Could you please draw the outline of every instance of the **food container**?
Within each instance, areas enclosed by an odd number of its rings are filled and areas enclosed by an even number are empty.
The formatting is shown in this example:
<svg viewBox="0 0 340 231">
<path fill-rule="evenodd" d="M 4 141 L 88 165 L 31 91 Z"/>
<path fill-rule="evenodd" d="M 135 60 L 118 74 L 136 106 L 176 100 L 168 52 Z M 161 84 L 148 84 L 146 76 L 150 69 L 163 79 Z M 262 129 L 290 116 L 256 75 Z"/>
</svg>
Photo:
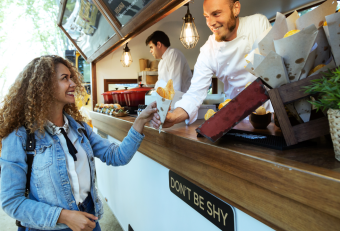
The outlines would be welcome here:
<svg viewBox="0 0 340 231">
<path fill-rule="evenodd" d="M 132 107 L 138 107 L 139 104 L 145 104 L 145 94 L 150 90 L 154 88 L 148 87 L 143 87 L 143 84 L 139 84 L 139 87 L 137 88 L 133 88 L 126 91 L 124 91 L 124 95 L 127 106 Z"/>
<path fill-rule="evenodd" d="M 102 94 L 104 98 L 104 103 L 107 104 L 113 104 L 114 102 L 112 95 L 113 94 L 111 93 L 115 91 L 109 91 L 107 92 L 102 93 Z"/>
<path fill-rule="evenodd" d="M 270 124 L 272 115 L 273 114 L 269 113 L 263 115 L 259 115 L 252 113 L 251 112 L 249 120 L 251 124 L 252 124 L 255 129 L 265 129 Z"/>
<path fill-rule="evenodd" d="M 124 90 L 117 90 L 112 92 L 112 95 L 114 103 L 118 103 L 121 106 L 126 106 L 126 100 L 125 102 L 124 92 L 127 91 L 127 87 L 126 86 Z"/>
</svg>

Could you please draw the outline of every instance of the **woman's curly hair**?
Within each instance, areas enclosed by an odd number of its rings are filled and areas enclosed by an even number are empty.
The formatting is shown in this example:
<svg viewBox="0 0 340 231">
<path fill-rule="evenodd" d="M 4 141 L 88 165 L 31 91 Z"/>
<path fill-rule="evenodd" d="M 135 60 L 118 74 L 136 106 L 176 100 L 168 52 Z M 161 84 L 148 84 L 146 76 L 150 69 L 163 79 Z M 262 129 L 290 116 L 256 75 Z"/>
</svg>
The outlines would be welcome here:
<svg viewBox="0 0 340 231">
<path fill-rule="evenodd" d="M 2 146 L 1 141 L 12 132 L 22 126 L 25 126 L 31 132 L 38 131 L 42 134 L 44 134 L 44 126 L 48 116 L 54 104 L 55 98 L 54 94 L 57 88 L 56 67 L 57 64 L 64 64 L 70 71 L 73 82 L 76 84 L 75 93 L 75 98 L 82 100 L 86 94 L 85 88 L 81 85 L 83 77 L 73 65 L 68 61 L 61 57 L 53 55 L 46 55 L 32 60 L 23 70 L 19 75 L 1 104 L 0 113 L 0 151 Z M 80 121 L 84 121 L 85 119 L 80 113 L 75 104 L 66 104 L 63 110 L 70 115 L 76 120 Z"/>
</svg>

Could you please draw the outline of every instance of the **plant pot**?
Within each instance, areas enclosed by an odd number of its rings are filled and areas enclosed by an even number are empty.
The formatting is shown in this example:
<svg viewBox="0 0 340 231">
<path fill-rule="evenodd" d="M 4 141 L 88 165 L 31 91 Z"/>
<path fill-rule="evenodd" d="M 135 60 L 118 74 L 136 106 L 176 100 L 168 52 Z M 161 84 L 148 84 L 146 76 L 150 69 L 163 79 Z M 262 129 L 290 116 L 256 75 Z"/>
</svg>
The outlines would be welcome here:
<svg viewBox="0 0 340 231">
<path fill-rule="evenodd" d="M 334 109 L 330 109 L 327 111 L 329 123 L 331 136 L 332 138 L 334 149 L 335 154 L 335 158 L 339 161 L 340 161 L 340 109 L 336 110 Z"/>
</svg>

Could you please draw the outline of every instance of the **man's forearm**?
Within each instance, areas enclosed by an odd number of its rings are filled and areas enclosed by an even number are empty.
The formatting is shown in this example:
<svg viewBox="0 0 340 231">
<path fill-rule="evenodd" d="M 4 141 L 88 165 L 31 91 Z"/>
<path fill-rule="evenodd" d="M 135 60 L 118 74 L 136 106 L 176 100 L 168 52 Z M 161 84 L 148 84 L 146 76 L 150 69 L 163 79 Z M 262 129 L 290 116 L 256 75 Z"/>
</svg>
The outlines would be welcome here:
<svg viewBox="0 0 340 231">
<path fill-rule="evenodd" d="M 173 112 L 173 123 L 175 124 L 185 121 L 187 119 L 189 119 L 189 115 L 188 114 L 183 108 L 180 107 L 176 108 Z"/>
</svg>

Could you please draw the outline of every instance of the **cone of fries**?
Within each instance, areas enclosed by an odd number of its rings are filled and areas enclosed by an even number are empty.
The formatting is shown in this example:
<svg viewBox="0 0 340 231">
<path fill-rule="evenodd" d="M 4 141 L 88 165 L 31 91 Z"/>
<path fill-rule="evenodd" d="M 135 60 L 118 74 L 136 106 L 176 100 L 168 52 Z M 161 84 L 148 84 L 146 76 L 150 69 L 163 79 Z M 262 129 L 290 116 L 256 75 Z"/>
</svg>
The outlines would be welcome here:
<svg viewBox="0 0 340 231">
<path fill-rule="evenodd" d="M 328 0 L 313 10 L 305 14 L 300 17 L 296 11 L 287 18 L 282 13 L 277 13 L 276 20 L 272 28 L 263 33 L 255 42 L 253 46 L 254 50 L 244 57 L 247 62 L 246 70 L 257 77 L 261 78 L 265 84 L 271 88 L 276 88 L 286 84 L 301 80 L 317 73 L 333 68 L 337 65 L 340 65 L 340 48 L 339 44 L 340 36 L 340 12 L 334 14 L 337 6 L 337 1 Z M 311 105 L 306 98 L 305 98 L 286 106 L 291 113 L 296 116 L 301 123 L 310 121 Z"/>
<path fill-rule="evenodd" d="M 159 87 L 157 88 L 156 92 L 157 92 L 156 96 L 157 110 L 158 115 L 159 113 L 161 124 L 159 128 L 159 133 L 161 132 L 162 126 L 166 118 L 166 116 L 168 112 L 173 98 L 175 94 L 175 91 L 173 87 L 173 83 L 172 79 L 170 79 L 167 84 L 165 88 Z"/>
</svg>

